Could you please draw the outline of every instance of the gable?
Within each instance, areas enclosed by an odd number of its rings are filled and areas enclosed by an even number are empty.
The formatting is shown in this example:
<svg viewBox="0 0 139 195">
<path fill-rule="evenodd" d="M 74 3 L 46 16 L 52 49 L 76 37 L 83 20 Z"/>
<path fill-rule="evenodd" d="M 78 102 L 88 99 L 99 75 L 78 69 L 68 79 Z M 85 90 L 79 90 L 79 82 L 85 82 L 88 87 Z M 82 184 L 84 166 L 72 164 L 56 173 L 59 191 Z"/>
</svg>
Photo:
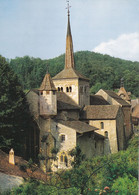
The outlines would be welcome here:
<svg viewBox="0 0 139 195">
<path fill-rule="evenodd" d="M 109 103 L 100 95 L 90 95 L 90 105 L 109 105 Z"/>
<path fill-rule="evenodd" d="M 96 95 L 100 95 L 107 101 L 112 105 L 115 105 L 128 106 L 130 107 L 130 104 L 129 104 L 124 100 L 120 97 L 114 92 L 113 91 L 100 89 L 96 94 Z"/>
</svg>

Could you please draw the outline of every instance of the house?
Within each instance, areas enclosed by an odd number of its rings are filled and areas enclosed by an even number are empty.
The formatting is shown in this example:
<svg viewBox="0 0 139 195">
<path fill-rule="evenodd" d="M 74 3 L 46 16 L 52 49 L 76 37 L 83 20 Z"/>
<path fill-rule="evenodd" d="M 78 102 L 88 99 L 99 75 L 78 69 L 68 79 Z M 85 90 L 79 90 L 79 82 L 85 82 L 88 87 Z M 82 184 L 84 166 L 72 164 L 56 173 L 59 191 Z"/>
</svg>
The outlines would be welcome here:
<svg viewBox="0 0 139 195">
<path fill-rule="evenodd" d="M 126 140 L 128 140 L 132 134 L 133 133 L 132 128 L 131 113 L 131 105 L 125 101 L 125 100 L 120 97 L 114 92 L 113 91 L 100 89 L 96 94 L 96 95 L 100 95 L 111 105 L 119 105 L 121 107 L 124 117 L 124 128 Z"/>
<path fill-rule="evenodd" d="M 90 125 L 94 126 L 98 128 L 99 129 L 94 131 L 108 138 L 107 142 L 108 140 L 109 150 L 108 147 L 106 152 L 105 150 L 105 154 L 108 153 L 115 153 L 119 151 L 124 149 L 125 136 L 124 127 L 124 116 L 121 107 L 117 105 L 88 105 L 90 106 L 85 106 L 83 110 L 81 115 L 81 119 L 86 122 Z"/>
</svg>

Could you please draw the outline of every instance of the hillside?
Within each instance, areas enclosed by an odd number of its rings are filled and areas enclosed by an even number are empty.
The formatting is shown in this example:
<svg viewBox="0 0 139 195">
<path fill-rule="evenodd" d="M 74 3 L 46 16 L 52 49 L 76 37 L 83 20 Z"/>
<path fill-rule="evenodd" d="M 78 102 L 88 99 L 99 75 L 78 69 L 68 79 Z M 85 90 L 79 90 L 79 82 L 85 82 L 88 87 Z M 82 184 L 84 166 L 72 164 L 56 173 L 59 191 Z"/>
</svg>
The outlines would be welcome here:
<svg viewBox="0 0 139 195">
<path fill-rule="evenodd" d="M 79 51 L 81 52 L 76 52 L 74 56 L 76 69 L 90 79 L 90 85 L 92 94 L 96 92 L 101 88 L 106 89 L 110 89 L 114 90 L 120 87 L 120 82 L 121 78 L 124 78 L 125 87 L 127 91 L 131 91 L 134 96 L 139 96 L 138 84 L 139 82 L 139 62 L 134 62 L 108 56 L 109 55 L 104 55 L 88 51 Z M 35 88 L 39 87 L 42 80 L 47 70 L 47 66 L 52 77 L 62 70 L 64 67 L 64 55 L 59 56 L 53 59 L 46 60 L 42 60 L 39 58 L 35 58 L 27 56 L 20 58 L 18 57 L 10 61 L 10 65 L 17 74 L 22 85 L 24 90 L 25 89 Z"/>
</svg>

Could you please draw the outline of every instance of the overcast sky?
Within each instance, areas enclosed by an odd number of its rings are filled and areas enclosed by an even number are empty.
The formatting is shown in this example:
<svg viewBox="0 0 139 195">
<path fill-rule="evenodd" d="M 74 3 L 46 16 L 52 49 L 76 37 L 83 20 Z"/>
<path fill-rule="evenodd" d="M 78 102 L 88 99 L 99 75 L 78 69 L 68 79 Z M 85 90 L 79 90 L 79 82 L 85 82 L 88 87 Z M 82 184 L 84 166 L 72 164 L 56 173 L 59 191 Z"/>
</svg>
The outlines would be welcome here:
<svg viewBox="0 0 139 195">
<path fill-rule="evenodd" d="M 21 57 L 27 55 L 34 57 L 39 57 L 43 59 L 48 59 L 59 56 L 65 52 L 65 48 L 67 24 L 67 19 L 66 0 L 0 0 L 0 54 L 7 58 L 15 58 L 16 56 Z M 71 9 L 70 10 L 70 17 L 74 48 L 74 51 L 88 50 L 110 55 L 124 59 L 128 59 L 134 61 L 139 61 L 139 0 L 70 0 Z"/>
</svg>

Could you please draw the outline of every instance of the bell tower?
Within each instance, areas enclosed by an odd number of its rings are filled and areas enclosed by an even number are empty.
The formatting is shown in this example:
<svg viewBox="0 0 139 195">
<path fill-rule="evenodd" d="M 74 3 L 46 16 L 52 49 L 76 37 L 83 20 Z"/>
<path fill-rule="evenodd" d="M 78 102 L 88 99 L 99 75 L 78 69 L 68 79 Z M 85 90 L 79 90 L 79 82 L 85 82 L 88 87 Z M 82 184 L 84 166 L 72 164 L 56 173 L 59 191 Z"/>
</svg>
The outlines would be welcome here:
<svg viewBox="0 0 139 195">
<path fill-rule="evenodd" d="M 40 116 L 42 116 L 46 118 L 52 116 L 56 115 L 57 113 L 57 102 L 56 89 L 51 78 L 50 74 L 48 72 L 45 76 L 39 89 L 39 110 Z"/>
<path fill-rule="evenodd" d="M 89 79 L 84 76 L 78 72 L 75 68 L 74 59 L 73 45 L 71 29 L 70 24 L 70 14 L 69 7 L 70 9 L 69 2 L 70 1 L 67 1 L 68 5 L 67 4 L 68 16 L 67 31 L 66 38 L 66 42 L 65 61 L 65 66 L 63 70 L 55 76 L 52 78 L 55 86 L 58 92 L 61 93 L 66 93 L 66 95 L 70 97 L 74 102 L 80 106 L 88 105 L 90 104 L 89 85 Z"/>
</svg>

